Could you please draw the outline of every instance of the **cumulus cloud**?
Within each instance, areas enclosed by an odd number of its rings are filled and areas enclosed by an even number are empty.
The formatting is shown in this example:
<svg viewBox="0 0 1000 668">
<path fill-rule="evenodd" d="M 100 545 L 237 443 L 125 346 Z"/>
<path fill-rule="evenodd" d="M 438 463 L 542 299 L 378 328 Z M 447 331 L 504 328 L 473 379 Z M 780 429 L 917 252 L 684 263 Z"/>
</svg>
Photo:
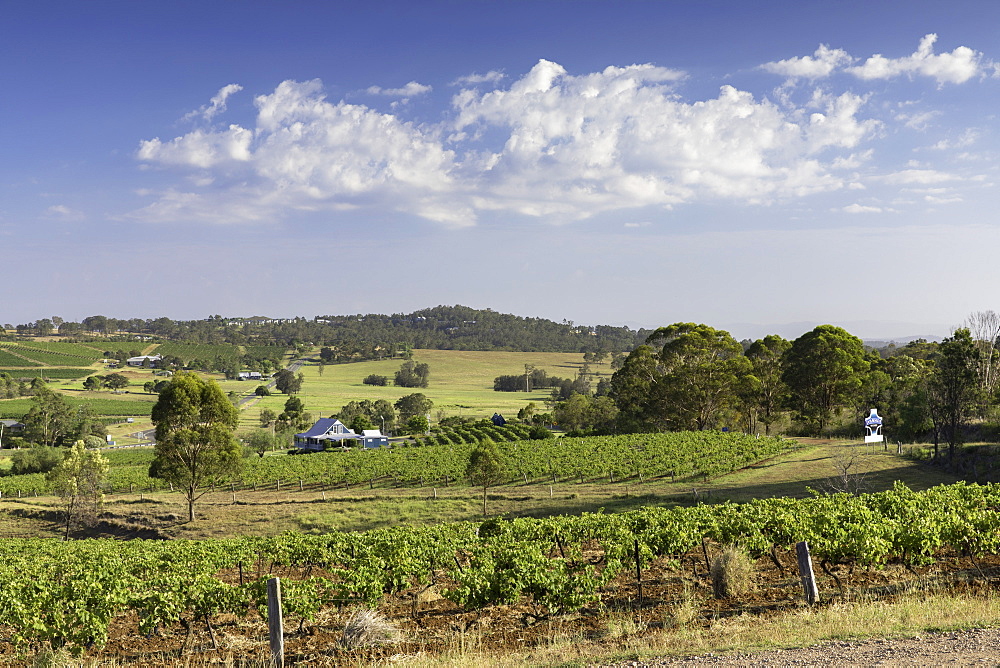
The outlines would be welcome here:
<svg viewBox="0 0 1000 668">
<path fill-rule="evenodd" d="M 233 184 L 220 191 L 202 193 L 170 191 L 135 216 L 152 220 L 183 219 L 254 221 L 268 218 L 288 210 L 339 210 L 376 201 L 395 201 L 400 209 L 448 224 L 459 225 L 471 223 L 468 211 L 460 207 L 450 208 L 435 202 L 440 193 L 452 191 L 453 154 L 413 125 L 361 105 L 327 102 L 319 80 L 305 82 L 283 81 L 272 94 L 256 97 L 257 123 L 253 130 L 235 125 L 212 131 L 197 130 L 166 142 L 156 139 L 141 142 L 136 157 L 147 164 L 214 171 Z M 245 203 L 232 209 L 232 200 Z"/>
<path fill-rule="evenodd" d="M 963 83 L 974 77 L 994 68 L 993 63 L 984 63 L 982 54 L 962 45 L 949 53 L 934 54 L 933 48 L 938 36 L 932 33 L 925 36 L 920 40 L 917 50 L 911 55 L 900 58 L 887 58 L 880 54 L 873 55 L 860 65 L 852 67 L 847 70 L 862 79 L 889 79 L 904 75 L 910 76 L 919 75 L 934 78 L 939 84 L 952 83 Z"/>
<path fill-rule="evenodd" d="M 384 88 L 377 86 L 372 86 L 365 90 L 368 94 L 395 97 L 405 97 L 407 98 L 431 92 L 432 86 L 421 84 L 415 81 L 411 81 L 404 86 L 399 88 Z"/>
<path fill-rule="evenodd" d="M 846 51 L 839 49 L 832 49 L 825 45 L 820 45 L 812 56 L 798 57 L 767 63 L 759 67 L 763 70 L 784 76 L 790 79 L 805 79 L 814 80 L 830 76 L 835 70 L 849 64 L 854 60 Z"/>
<path fill-rule="evenodd" d="M 361 104 L 327 101 L 320 81 L 284 81 L 271 93 L 255 97 L 256 119 L 253 128 L 232 124 L 197 129 L 175 138 L 143 140 L 135 155 L 146 166 L 181 171 L 189 185 L 166 190 L 134 217 L 150 220 L 193 219 L 215 222 L 269 220 L 291 211 L 337 211 L 370 206 L 413 215 L 451 226 L 471 225 L 486 212 L 511 212 L 555 222 L 578 220 L 606 212 L 643 207 L 670 208 L 684 203 L 722 199 L 761 204 L 857 185 L 856 174 L 846 180 L 841 171 L 861 165 L 871 154 L 858 146 L 877 131 L 880 123 L 862 116 L 868 99 L 852 93 L 812 95 L 805 106 L 786 108 L 729 85 L 707 100 L 683 100 L 676 88 L 686 73 L 649 64 L 635 64 L 572 76 L 558 63 L 542 60 L 506 88 L 461 89 L 441 122 L 424 126 Z M 430 88 L 413 82 L 400 90 L 378 89 L 380 95 L 413 94 Z M 224 106 L 222 91 L 205 109 Z"/>
<path fill-rule="evenodd" d="M 823 108 L 799 122 L 771 103 L 729 86 L 723 86 L 717 98 L 690 103 L 679 100 L 670 84 L 684 77 L 683 73 L 647 65 L 611 67 L 597 73 L 573 77 L 557 64 L 543 60 L 508 89 L 481 93 L 466 90 L 455 97 L 457 130 L 479 125 L 504 128 L 508 138 L 503 148 L 490 154 L 481 175 L 481 207 L 510 208 L 528 215 L 565 215 L 581 218 L 603 210 L 649 205 L 670 206 L 701 197 L 734 198 L 756 203 L 842 187 L 819 157 L 826 149 L 854 147 L 875 125 L 855 117 L 863 99 L 849 94 L 830 99 Z"/>
<path fill-rule="evenodd" d="M 185 115 L 185 120 L 190 120 L 199 117 L 206 121 L 210 121 L 218 114 L 226 111 L 228 98 L 233 94 L 242 90 L 242 86 L 235 84 L 230 84 L 221 88 L 216 95 L 211 98 L 209 104 L 201 106 L 198 110 L 192 111 Z"/>
</svg>

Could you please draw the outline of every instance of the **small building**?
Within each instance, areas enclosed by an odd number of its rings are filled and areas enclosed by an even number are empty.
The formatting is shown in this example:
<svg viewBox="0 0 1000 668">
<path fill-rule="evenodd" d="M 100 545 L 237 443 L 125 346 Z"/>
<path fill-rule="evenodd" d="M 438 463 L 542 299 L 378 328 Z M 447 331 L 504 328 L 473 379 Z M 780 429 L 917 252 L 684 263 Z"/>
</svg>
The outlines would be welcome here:
<svg viewBox="0 0 1000 668">
<path fill-rule="evenodd" d="M 237 373 L 237 379 L 241 381 L 244 380 L 262 380 L 262 373 L 255 371 L 242 371 Z"/>
<path fill-rule="evenodd" d="M 0 433 L 7 435 L 19 435 L 23 432 L 24 424 L 14 419 L 0 419 Z"/>
<path fill-rule="evenodd" d="M 151 367 L 156 367 L 161 359 L 161 355 L 142 355 L 135 357 L 131 357 L 126 360 L 126 364 L 129 366 L 138 367 L 146 366 Z"/>
<path fill-rule="evenodd" d="M 321 418 L 306 432 L 295 434 L 294 439 L 294 447 L 304 450 L 319 451 L 334 447 L 348 448 L 358 445 L 363 438 L 355 433 L 338 420 L 334 418 Z"/>
<path fill-rule="evenodd" d="M 366 449 L 370 449 L 384 447 L 388 447 L 388 437 L 381 434 L 380 430 L 376 429 L 370 430 L 363 430 L 362 435 L 363 447 Z"/>
<path fill-rule="evenodd" d="M 506 421 L 503 416 L 498 413 L 493 413 L 495 414 L 490 418 L 494 425 L 501 427 L 506 425 Z"/>
</svg>

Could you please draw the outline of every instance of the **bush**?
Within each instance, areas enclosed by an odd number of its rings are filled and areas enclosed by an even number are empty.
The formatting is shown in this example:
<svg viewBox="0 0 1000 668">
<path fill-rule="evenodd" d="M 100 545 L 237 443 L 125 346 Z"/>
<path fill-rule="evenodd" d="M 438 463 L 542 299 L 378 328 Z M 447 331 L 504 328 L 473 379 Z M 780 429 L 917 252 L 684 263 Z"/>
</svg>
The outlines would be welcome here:
<svg viewBox="0 0 1000 668">
<path fill-rule="evenodd" d="M 533 425 L 528 433 L 528 438 L 532 440 L 540 440 L 554 438 L 554 434 L 548 429 L 540 425 Z"/>
<path fill-rule="evenodd" d="M 363 384 L 374 386 L 388 386 L 388 377 L 375 374 L 371 374 L 363 379 Z"/>
<path fill-rule="evenodd" d="M 752 591 L 754 585 L 753 562 L 745 551 L 737 546 L 726 546 L 721 553 L 712 560 L 710 571 L 714 596 L 718 598 L 741 597 Z"/>
<path fill-rule="evenodd" d="M 17 475 L 35 473 L 48 473 L 63 461 L 64 450 L 59 448 L 46 446 L 34 446 L 27 449 L 18 450 L 12 457 L 11 473 Z"/>
</svg>

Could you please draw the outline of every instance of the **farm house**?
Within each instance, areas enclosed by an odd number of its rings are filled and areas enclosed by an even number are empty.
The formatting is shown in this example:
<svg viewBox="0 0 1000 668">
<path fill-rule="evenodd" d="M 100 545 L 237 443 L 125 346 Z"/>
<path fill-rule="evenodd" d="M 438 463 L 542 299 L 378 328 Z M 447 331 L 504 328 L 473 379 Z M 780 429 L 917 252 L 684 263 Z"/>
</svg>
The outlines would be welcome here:
<svg viewBox="0 0 1000 668">
<path fill-rule="evenodd" d="M 361 436 L 355 433 L 338 420 L 334 418 L 320 418 L 308 431 L 294 435 L 294 447 L 305 450 L 320 451 L 331 448 L 348 448 L 359 445 L 367 449 L 388 446 L 388 439 L 377 430 L 364 430 Z"/>
</svg>

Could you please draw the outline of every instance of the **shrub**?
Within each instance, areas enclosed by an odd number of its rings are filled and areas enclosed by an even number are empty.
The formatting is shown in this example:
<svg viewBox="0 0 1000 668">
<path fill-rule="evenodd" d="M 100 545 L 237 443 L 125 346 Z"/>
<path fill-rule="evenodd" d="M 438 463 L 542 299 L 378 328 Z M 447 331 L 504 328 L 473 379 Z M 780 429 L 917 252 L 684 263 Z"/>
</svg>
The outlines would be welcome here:
<svg viewBox="0 0 1000 668">
<path fill-rule="evenodd" d="M 371 374 L 363 379 L 363 384 L 374 386 L 388 386 L 388 377 L 380 375 L 375 374 Z"/>
<path fill-rule="evenodd" d="M 718 598 L 741 597 L 752 591 L 754 583 L 753 563 L 746 551 L 736 546 L 727 546 L 712 561 L 710 571 L 714 596 Z"/>
<path fill-rule="evenodd" d="M 63 461 L 64 450 L 59 448 L 46 446 L 33 446 L 33 447 L 16 451 L 12 458 L 11 473 L 15 475 L 34 473 L 46 473 L 50 471 Z"/>
<path fill-rule="evenodd" d="M 368 647 L 397 642 L 399 638 L 399 631 L 377 611 L 366 609 L 361 609 L 352 614 L 345 626 L 339 644 L 343 647 L 350 650 L 362 647 Z"/>
</svg>

